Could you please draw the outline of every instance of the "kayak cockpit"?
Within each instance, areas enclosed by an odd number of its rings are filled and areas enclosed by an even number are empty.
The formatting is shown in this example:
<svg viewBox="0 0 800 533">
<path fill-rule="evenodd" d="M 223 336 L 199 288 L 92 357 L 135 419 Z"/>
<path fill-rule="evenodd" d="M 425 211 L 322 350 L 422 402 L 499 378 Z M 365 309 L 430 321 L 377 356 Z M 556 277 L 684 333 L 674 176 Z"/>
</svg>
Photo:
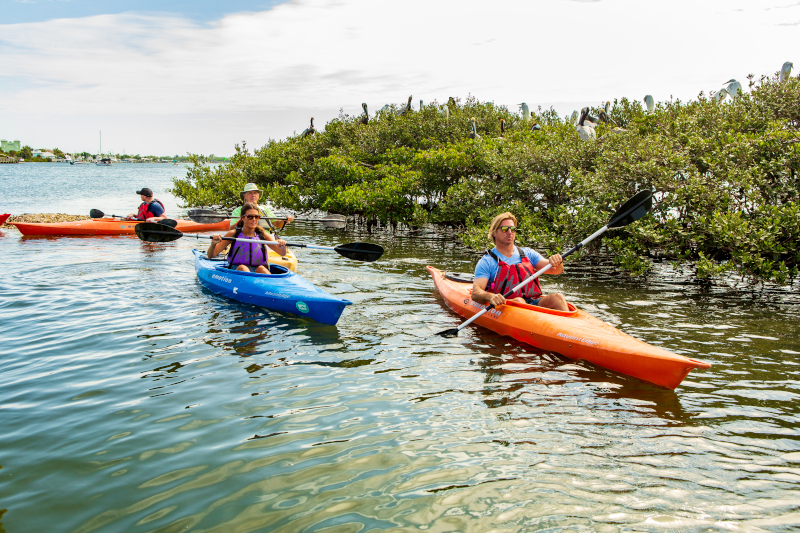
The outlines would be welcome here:
<svg viewBox="0 0 800 533">
<path fill-rule="evenodd" d="M 520 308 L 545 314 L 566 317 L 573 317 L 577 315 L 578 309 L 572 304 L 568 302 L 567 303 L 569 311 L 561 311 L 543 307 L 520 303 L 512 301 L 506 301 L 505 305 Z"/>
</svg>

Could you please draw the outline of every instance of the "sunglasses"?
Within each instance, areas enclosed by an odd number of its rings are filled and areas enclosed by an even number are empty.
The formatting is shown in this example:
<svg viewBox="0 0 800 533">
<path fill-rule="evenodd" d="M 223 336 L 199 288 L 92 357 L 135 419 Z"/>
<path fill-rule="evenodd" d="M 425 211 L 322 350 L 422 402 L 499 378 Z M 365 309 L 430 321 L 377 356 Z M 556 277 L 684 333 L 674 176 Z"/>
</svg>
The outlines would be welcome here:
<svg viewBox="0 0 800 533">
<path fill-rule="evenodd" d="M 506 233 L 510 231 L 513 233 L 517 233 L 517 226 L 501 226 L 498 228 L 501 232 Z"/>
<path fill-rule="evenodd" d="M 259 220 L 261 217 L 258 215 L 245 215 L 243 218 L 250 220 Z"/>
</svg>

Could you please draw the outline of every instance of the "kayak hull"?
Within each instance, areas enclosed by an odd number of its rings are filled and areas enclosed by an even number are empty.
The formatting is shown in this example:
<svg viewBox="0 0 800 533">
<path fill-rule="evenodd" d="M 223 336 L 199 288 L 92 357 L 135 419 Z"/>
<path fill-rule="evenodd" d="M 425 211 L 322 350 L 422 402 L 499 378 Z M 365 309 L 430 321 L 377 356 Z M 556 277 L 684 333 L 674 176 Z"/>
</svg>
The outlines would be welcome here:
<svg viewBox="0 0 800 533">
<path fill-rule="evenodd" d="M 10 214 L 0 214 L 0 225 L 4 224 L 6 221 L 10 216 Z"/>
<path fill-rule="evenodd" d="M 121 219 L 103 218 L 101 219 L 90 219 L 71 222 L 45 223 L 13 223 L 24 236 L 41 236 L 45 235 L 56 236 L 85 235 L 135 235 L 135 226 L 143 221 L 130 221 Z M 229 220 L 211 224 L 202 224 L 185 220 L 177 220 L 177 225 L 175 229 L 185 233 L 220 230 L 227 230 L 229 226 Z"/>
<path fill-rule="evenodd" d="M 203 252 L 195 249 L 193 253 L 195 257 L 195 268 L 200 283 L 213 292 L 240 302 L 307 318 L 321 323 L 335 325 L 340 317 L 345 307 L 353 303 L 329 294 L 315 286 L 300 276 L 281 266 L 271 265 L 272 274 L 262 274 L 232 270 L 227 268 L 225 262 L 209 260 Z"/>
<path fill-rule="evenodd" d="M 693 368 L 705 369 L 711 367 L 710 363 L 689 358 L 643 342 L 622 332 L 611 325 L 569 304 L 570 311 L 564 312 L 513 302 L 504 305 L 485 313 L 475 323 L 501 334 L 542 349 L 555 352 L 574 360 L 582 359 L 602 367 L 670 389 L 675 389 Z M 445 273 L 433 267 L 427 266 L 437 290 L 451 309 L 467 319 L 485 308 L 471 299 L 471 284 L 446 279 Z"/>
</svg>

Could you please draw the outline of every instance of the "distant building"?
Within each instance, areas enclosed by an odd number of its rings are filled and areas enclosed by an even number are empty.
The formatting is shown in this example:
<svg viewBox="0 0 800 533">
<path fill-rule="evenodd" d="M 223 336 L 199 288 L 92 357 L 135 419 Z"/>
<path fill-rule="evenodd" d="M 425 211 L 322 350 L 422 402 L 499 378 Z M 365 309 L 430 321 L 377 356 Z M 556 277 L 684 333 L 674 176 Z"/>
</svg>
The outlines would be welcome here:
<svg viewBox="0 0 800 533">
<path fill-rule="evenodd" d="M 16 140 L 12 142 L 2 139 L 0 142 L 0 150 L 7 153 L 11 151 L 17 152 L 21 150 L 21 144 L 19 140 Z"/>
</svg>

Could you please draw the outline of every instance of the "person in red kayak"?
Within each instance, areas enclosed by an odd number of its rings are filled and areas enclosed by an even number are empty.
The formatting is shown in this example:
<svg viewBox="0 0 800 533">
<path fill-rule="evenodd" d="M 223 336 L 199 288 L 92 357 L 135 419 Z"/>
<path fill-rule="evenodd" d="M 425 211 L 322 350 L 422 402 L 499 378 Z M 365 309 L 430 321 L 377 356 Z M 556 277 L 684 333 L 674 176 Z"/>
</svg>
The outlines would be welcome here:
<svg viewBox="0 0 800 533">
<path fill-rule="evenodd" d="M 131 220 L 137 220 L 149 222 L 158 222 L 167 218 L 164 205 L 160 200 L 154 198 L 152 190 L 148 188 L 143 188 L 136 192 L 142 200 L 137 213 L 131 213 L 126 217 Z"/>
<path fill-rule="evenodd" d="M 221 235 L 213 235 L 211 243 L 207 251 L 207 256 L 210 260 L 215 257 L 228 246 L 232 245 L 227 258 L 228 267 L 241 271 L 268 274 L 269 270 L 268 252 L 266 246 L 270 246 L 281 255 L 287 255 L 286 241 L 279 239 L 275 239 L 273 235 L 269 234 L 260 226 L 261 212 L 256 204 L 246 203 L 241 207 L 241 217 L 235 228 L 224 236 L 226 237 L 252 239 L 252 243 L 237 241 L 223 241 Z"/>
<path fill-rule="evenodd" d="M 561 274 L 564 270 L 562 257 L 559 253 L 546 258 L 534 250 L 525 247 L 519 248 L 514 244 L 517 230 L 517 219 L 511 212 L 505 212 L 495 217 L 491 223 L 488 236 L 494 241 L 496 247 L 487 251 L 476 265 L 472 291 L 472 300 L 481 304 L 491 304 L 496 307 L 505 303 L 506 299 L 503 294 L 549 264 L 553 266 L 545 274 Z M 560 293 L 542 294 L 538 278 L 513 294 L 508 300 L 563 311 L 569 310 L 564 296 Z"/>
</svg>

